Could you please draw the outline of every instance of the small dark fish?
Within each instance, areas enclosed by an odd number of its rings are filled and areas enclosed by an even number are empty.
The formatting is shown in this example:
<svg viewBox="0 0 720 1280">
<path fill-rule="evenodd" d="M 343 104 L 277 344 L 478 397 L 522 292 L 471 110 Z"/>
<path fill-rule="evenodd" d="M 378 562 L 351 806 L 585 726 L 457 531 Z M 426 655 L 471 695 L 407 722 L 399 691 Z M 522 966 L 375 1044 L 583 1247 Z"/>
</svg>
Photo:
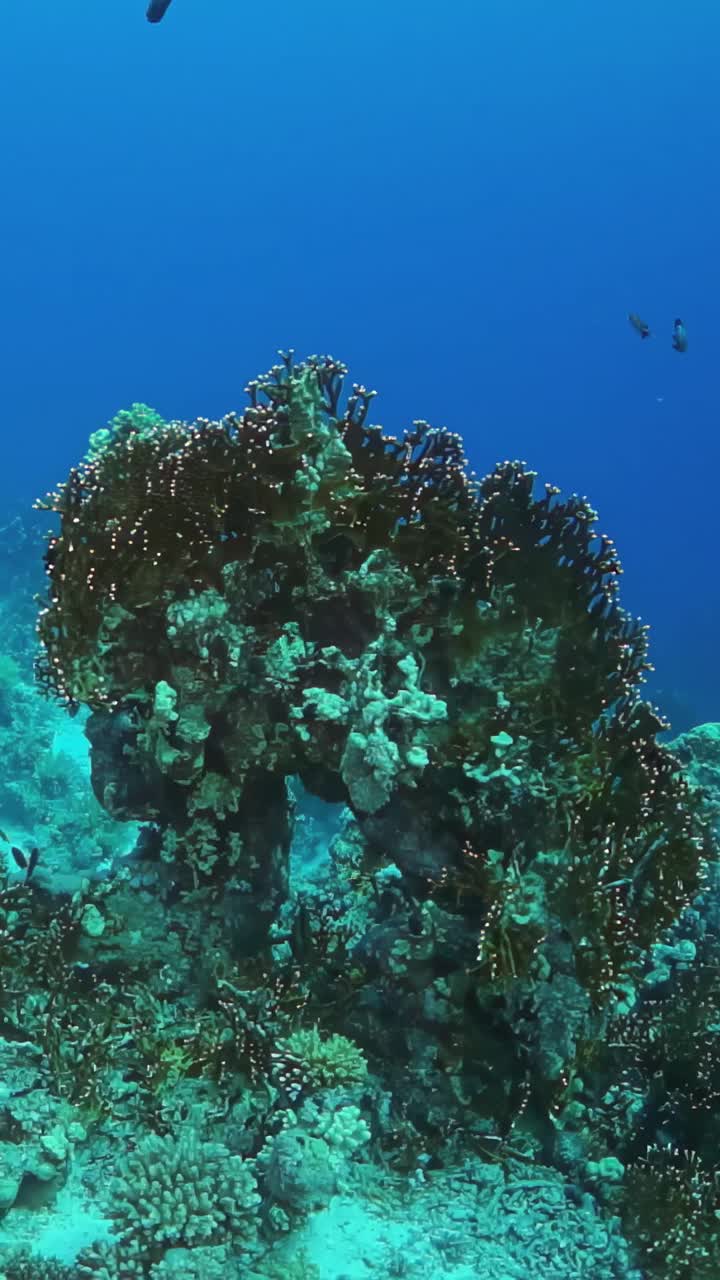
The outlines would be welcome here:
<svg viewBox="0 0 720 1280">
<path fill-rule="evenodd" d="M 643 340 L 651 336 L 651 331 L 647 323 L 643 321 L 639 315 L 631 312 L 628 315 L 629 322 Z"/>
<path fill-rule="evenodd" d="M 688 343 L 686 328 L 683 322 L 680 318 L 676 318 L 673 325 L 672 344 L 674 350 L 682 353 L 687 351 Z"/>
<path fill-rule="evenodd" d="M 16 864 L 20 869 L 25 870 L 26 874 L 25 879 L 29 880 L 39 860 L 39 850 L 36 846 L 31 849 L 29 857 L 18 847 L 11 845 L 11 853 Z"/>
<path fill-rule="evenodd" d="M 151 23 L 156 23 L 160 22 L 169 7 L 171 0 L 150 0 L 146 13 L 147 20 Z"/>
</svg>

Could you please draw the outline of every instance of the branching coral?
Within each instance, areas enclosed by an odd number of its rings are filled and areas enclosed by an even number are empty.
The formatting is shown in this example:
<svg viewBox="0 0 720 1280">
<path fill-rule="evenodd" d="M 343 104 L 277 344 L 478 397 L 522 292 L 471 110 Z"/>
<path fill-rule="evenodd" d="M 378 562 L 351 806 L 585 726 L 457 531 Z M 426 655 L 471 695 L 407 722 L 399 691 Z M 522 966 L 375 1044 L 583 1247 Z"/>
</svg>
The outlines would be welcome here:
<svg viewBox="0 0 720 1280">
<path fill-rule="evenodd" d="M 231 1244 L 239 1251 L 252 1243 L 256 1233 L 256 1210 L 259 1203 L 254 1176 L 241 1157 L 232 1155 L 222 1144 L 203 1141 L 195 1128 L 187 1126 L 178 1137 L 149 1135 L 130 1152 L 109 1188 L 108 1209 L 114 1224 L 114 1243 L 93 1248 L 80 1257 L 79 1275 L 124 1275 L 123 1267 L 132 1267 L 130 1274 L 149 1275 L 152 1264 L 161 1262 L 168 1250 Z"/>
</svg>

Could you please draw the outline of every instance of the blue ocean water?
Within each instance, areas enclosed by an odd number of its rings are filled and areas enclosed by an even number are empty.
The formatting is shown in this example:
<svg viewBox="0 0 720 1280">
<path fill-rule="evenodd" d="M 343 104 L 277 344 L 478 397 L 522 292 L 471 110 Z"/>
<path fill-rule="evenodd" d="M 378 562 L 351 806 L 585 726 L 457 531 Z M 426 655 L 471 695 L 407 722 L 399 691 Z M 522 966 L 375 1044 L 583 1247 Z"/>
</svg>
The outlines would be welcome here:
<svg viewBox="0 0 720 1280">
<path fill-rule="evenodd" d="M 0 1280 L 232 1280 L 370 1280 L 374 1275 L 421 1280 L 658 1280 L 655 1207 L 670 1280 L 709 1280 L 683 1230 L 720 1175 L 703 1182 L 720 1088 L 718 866 L 704 833 L 720 826 L 720 703 L 715 636 L 720 617 L 715 530 L 718 442 L 720 84 L 716 68 L 720 13 L 712 2 L 509 0 L 303 0 L 172 0 L 159 23 L 145 21 L 145 0 L 35 0 L 5 12 L 0 50 L 2 464 L 0 498 Z M 587 669 L 537 708 L 536 759 L 523 755 L 496 651 L 485 671 L 450 646 L 447 668 L 422 636 L 401 667 L 391 643 L 375 652 L 368 616 L 308 610 L 303 642 L 345 645 L 344 662 L 303 669 L 303 706 L 282 704 L 298 634 L 264 637 L 247 669 L 227 638 L 262 630 L 265 580 L 189 575 L 164 618 L 173 667 L 141 670 L 129 639 L 122 706 L 84 666 L 62 670 L 58 632 L 46 631 L 42 681 L 70 707 L 39 699 L 30 677 L 43 547 L 26 530 L 50 524 L 30 507 L 88 453 L 88 437 L 138 401 L 168 420 L 217 419 L 246 405 L 245 385 L 288 349 L 346 361 L 349 378 L 377 391 L 369 417 L 397 435 L 418 419 L 461 434 L 470 466 L 482 476 L 503 459 L 522 459 L 544 481 L 587 497 L 623 560 L 622 605 L 651 626 L 649 693 L 684 735 L 675 748 L 698 799 L 653 745 L 655 721 L 634 718 L 623 680 L 549 740 L 544 719 L 593 683 Z M 443 845 L 448 819 L 424 739 L 459 683 L 461 763 L 441 779 L 448 797 L 475 783 L 473 818 L 486 843 Z M 242 733 L 262 699 L 243 701 L 273 647 L 271 718 L 306 743 L 327 724 L 326 757 L 288 765 L 265 722 Z M 538 623 L 516 668 L 512 643 L 504 653 L 519 706 L 553 644 Z M 353 664 L 368 737 L 332 757 Z M 578 923 L 613 900 L 598 977 Z M 543 884 L 583 861 L 573 844 L 599 860 L 549 911 Z M 226 659 L 238 688 L 193 704 L 194 679 L 218 682 Z M 87 493 L 101 493 L 102 448 L 127 444 L 127 417 L 96 452 Z M 119 604 L 97 644 L 104 658 L 130 617 Z M 593 1045 L 587 1029 L 611 988 L 613 1018 Z M 616 672 L 642 648 L 630 624 Z M 536 816 L 556 786 L 561 822 Z M 408 806 L 385 820 L 399 776 Z M 133 599 L 142 623 L 157 602 L 152 591 Z M 638 948 L 626 986 L 622 947 L 629 937 Z M 478 715 L 486 755 L 470 753 Z M 102 532 L 113 542 L 116 513 L 104 510 Z M 646 341 L 627 320 L 632 312 L 651 328 Z M 627 752 L 612 756 L 611 718 Z M 689 346 L 672 349 L 679 317 Z M 491 607 L 513 604 L 507 583 Z M 120 546 L 131 522 L 117 511 Z"/>
<path fill-rule="evenodd" d="M 657 683 L 691 705 L 696 720 L 720 716 L 714 637 L 719 615 L 713 528 L 718 460 L 716 352 L 720 338 L 716 241 L 720 195 L 715 173 L 720 97 L 714 62 L 720 19 L 712 0 L 592 4 L 452 0 L 367 0 L 361 5 L 280 0 L 271 7 L 246 0 L 174 0 L 162 24 L 145 24 L 142 0 L 35 0 L 5 13 L 0 68 L 4 200 L 0 209 L 0 337 L 3 372 L 3 495 L 31 499 L 64 475 L 92 430 L 134 399 L 150 403 L 167 417 L 216 416 L 241 404 L 244 383 L 271 362 L 278 346 L 333 353 L 348 363 L 354 378 L 378 389 L 377 418 L 395 431 L 419 416 L 463 433 L 473 466 L 483 473 L 502 457 L 523 458 L 546 480 L 588 495 L 623 555 L 625 604 L 652 624 Z M 642 345 L 626 324 L 627 311 L 641 312 L 657 336 Z M 678 314 L 689 327 L 688 355 L 672 353 L 669 333 Z"/>
</svg>

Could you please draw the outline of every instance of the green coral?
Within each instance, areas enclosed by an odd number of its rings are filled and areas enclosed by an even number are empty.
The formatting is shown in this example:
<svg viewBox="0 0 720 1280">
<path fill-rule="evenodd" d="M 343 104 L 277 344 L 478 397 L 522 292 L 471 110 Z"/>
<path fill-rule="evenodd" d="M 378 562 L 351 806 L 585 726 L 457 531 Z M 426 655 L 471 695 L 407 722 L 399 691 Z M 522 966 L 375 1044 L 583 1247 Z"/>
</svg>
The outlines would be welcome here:
<svg viewBox="0 0 720 1280">
<path fill-rule="evenodd" d="M 111 448 L 119 442 L 126 442 L 132 436 L 144 436 L 153 434 L 164 426 L 165 422 L 155 410 L 140 402 L 134 402 L 129 410 L 120 410 L 110 421 L 107 426 L 91 434 L 87 457 L 90 462 L 96 461 L 102 453 Z"/>
<path fill-rule="evenodd" d="M 324 1038 L 317 1027 L 296 1031 L 278 1042 L 274 1054 L 277 1070 L 283 1076 L 291 1070 L 311 1088 L 328 1088 L 362 1082 L 367 1078 L 367 1060 L 358 1046 L 345 1036 L 337 1033 Z"/>
</svg>

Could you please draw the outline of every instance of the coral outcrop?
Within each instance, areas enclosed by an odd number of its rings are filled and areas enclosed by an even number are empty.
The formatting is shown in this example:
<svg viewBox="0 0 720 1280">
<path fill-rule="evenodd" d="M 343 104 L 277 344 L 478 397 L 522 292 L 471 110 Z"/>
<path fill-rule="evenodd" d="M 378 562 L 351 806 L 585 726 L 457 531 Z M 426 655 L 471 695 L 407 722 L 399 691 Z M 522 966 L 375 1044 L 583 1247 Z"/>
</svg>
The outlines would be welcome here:
<svg viewBox="0 0 720 1280">
<path fill-rule="evenodd" d="M 95 793 L 111 813 L 157 822 L 163 834 L 162 853 L 180 884 L 233 883 L 255 912 L 273 914 L 285 893 L 290 824 L 285 778 L 298 774 L 309 791 L 349 804 L 368 839 L 391 853 L 416 895 L 458 900 L 483 929 L 477 962 L 505 971 L 524 969 L 550 922 L 569 939 L 571 965 L 598 1000 L 628 974 L 633 944 L 644 947 L 696 891 L 702 839 L 677 762 L 654 738 L 662 723 L 638 693 L 647 662 L 646 633 L 617 604 L 618 559 L 611 541 L 594 533 L 595 514 L 585 500 L 534 493 L 534 474 L 507 462 L 478 483 L 469 477 L 459 436 L 418 423 L 400 440 L 367 423 L 372 394 L 358 386 L 341 406 L 344 366 L 327 357 L 295 365 L 291 355 L 250 386 L 250 408 L 219 422 L 162 423 L 147 410 L 96 442 L 88 458 L 46 504 L 61 515 L 61 530 L 48 547 L 49 602 L 40 619 L 40 680 L 68 703 L 89 705 Z"/>
<path fill-rule="evenodd" d="M 249 407 L 218 422 L 167 423 L 138 405 L 94 437 L 87 458 L 43 505 L 61 517 L 47 550 L 48 599 L 39 620 L 41 685 L 72 709 L 88 708 L 94 793 L 109 815 L 147 823 L 133 866 L 71 920 L 100 977 L 120 989 L 112 1022 L 93 1031 L 92 1095 L 107 1113 L 122 1110 L 106 1084 L 110 1048 L 150 1125 L 163 1125 L 167 1090 L 210 1081 L 226 1100 L 256 1085 L 267 1093 L 227 1132 L 255 1166 L 273 1231 L 332 1194 L 357 1150 L 371 1145 L 391 1169 L 419 1179 L 460 1130 L 488 1161 L 553 1161 L 615 1208 L 625 1186 L 674 1188 L 666 1166 L 669 1134 L 697 1139 L 687 1065 L 702 1055 L 701 1103 L 718 1095 L 712 1053 L 713 975 L 691 967 L 708 919 L 694 907 L 711 877 L 711 818 L 676 754 L 657 739 L 665 723 L 642 696 L 648 661 L 646 630 L 619 606 L 619 559 L 586 499 L 562 496 L 518 462 L 504 462 L 479 481 L 469 474 L 459 435 L 417 422 L 400 438 L 369 422 L 374 393 L 356 385 L 344 399 L 345 366 L 328 357 L 296 363 L 291 353 L 248 388 Z M 346 806 L 328 865 L 316 882 L 291 893 L 288 864 L 297 794 Z M 98 1245 L 87 1273 L 113 1276 L 120 1248 L 128 1275 L 170 1275 L 183 1249 L 231 1249 L 233 1232 L 228 1223 L 216 1234 Z M 683 1054 L 683 1099 L 655 1059 L 659 999 L 673 989 L 685 992 L 684 1012 L 663 1020 L 669 1053 Z M 121 939 L 123 913 L 150 919 L 163 956 L 177 958 L 154 969 L 145 949 Z M 314 1117 L 312 1092 L 347 1088 L 330 1119 Z M 646 1169 L 638 1163 L 639 1143 L 662 1139 L 665 1154 Z M 136 1159 L 171 1169 L 178 1153 L 148 1147 Z M 158 1177 L 158 1195 L 176 1214 L 175 1191 Z M 681 1241 L 674 1280 L 691 1254 Z M 704 1181 L 703 1212 L 715 1203 Z M 647 1228 L 625 1214 L 640 1240 Z"/>
</svg>

